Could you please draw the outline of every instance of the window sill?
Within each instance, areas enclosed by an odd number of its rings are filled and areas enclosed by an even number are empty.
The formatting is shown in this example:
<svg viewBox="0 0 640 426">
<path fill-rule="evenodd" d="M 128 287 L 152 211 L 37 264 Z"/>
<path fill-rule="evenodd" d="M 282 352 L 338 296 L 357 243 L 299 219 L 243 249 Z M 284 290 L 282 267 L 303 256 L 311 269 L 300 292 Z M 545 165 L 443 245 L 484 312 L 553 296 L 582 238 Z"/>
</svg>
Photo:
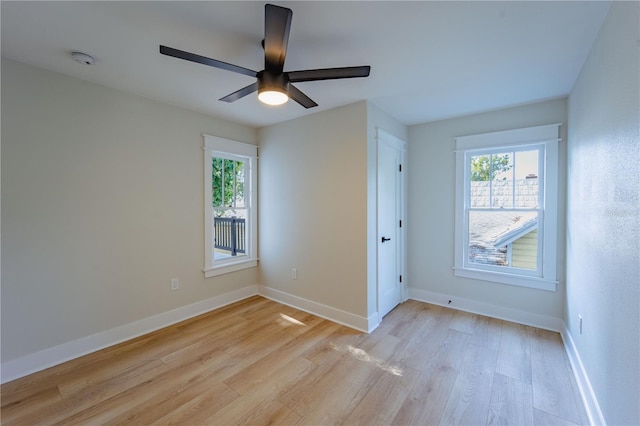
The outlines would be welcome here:
<svg viewBox="0 0 640 426">
<path fill-rule="evenodd" d="M 257 266 L 257 259 L 244 259 L 246 260 L 239 261 L 232 263 L 228 263 L 204 269 L 203 271 L 206 279 L 208 278 L 238 271 L 245 269 L 252 268 Z"/>
<path fill-rule="evenodd" d="M 469 269 L 454 268 L 454 272 L 455 276 L 499 283 L 524 287 L 532 288 L 549 291 L 556 291 L 557 287 L 557 281 L 553 281 L 546 279 L 521 275 L 509 274 L 489 271 Z"/>
</svg>

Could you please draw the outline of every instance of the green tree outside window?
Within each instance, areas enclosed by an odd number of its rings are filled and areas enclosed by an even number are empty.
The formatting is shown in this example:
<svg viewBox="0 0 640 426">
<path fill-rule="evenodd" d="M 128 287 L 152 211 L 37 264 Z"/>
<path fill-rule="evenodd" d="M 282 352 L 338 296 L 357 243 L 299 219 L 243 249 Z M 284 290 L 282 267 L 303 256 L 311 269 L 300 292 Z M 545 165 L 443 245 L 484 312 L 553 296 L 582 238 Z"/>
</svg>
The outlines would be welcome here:
<svg viewBox="0 0 640 426">
<path fill-rule="evenodd" d="M 240 207 L 244 207 L 244 184 L 245 164 L 241 161 L 237 161 L 214 157 L 212 160 L 212 204 L 215 209 L 222 209 Z"/>
<path fill-rule="evenodd" d="M 498 173 L 505 172 L 511 169 L 512 167 L 509 154 L 490 154 L 492 155 L 471 156 L 471 181 L 486 181 L 493 180 Z"/>
</svg>

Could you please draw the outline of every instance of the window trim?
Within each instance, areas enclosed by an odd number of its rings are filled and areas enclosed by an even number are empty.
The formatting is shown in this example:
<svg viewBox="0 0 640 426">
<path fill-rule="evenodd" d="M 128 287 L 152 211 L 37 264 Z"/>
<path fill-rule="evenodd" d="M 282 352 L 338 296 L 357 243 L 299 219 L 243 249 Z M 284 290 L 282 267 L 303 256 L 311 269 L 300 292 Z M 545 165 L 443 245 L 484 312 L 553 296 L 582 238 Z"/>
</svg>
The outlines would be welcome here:
<svg viewBox="0 0 640 426">
<path fill-rule="evenodd" d="M 455 246 L 454 272 L 455 276 L 552 291 L 557 291 L 557 234 L 558 158 L 559 128 L 561 124 L 546 125 L 466 136 L 455 137 L 456 149 Z M 520 148 L 529 145 L 544 145 L 543 177 L 541 181 L 542 192 L 538 230 L 542 230 L 540 237 L 542 243 L 538 250 L 542 252 L 542 276 L 534 276 L 517 273 L 512 269 L 508 272 L 490 270 L 479 267 L 472 267 L 465 263 L 465 231 L 467 226 L 465 196 L 470 187 L 465 159 L 467 152 L 475 150 L 513 147 Z"/>
<path fill-rule="evenodd" d="M 258 157 L 257 152 L 258 146 L 209 135 L 203 133 L 204 167 L 204 211 L 205 239 L 204 243 L 205 253 L 205 266 L 203 270 L 206 279 L 212 277 L 257 266 L 258 259 L 257 254 L 257 163 Z M 215 262 L 213 254 L 212 197 L 211 189 L 212 157 L 226 157 L 246 159 L 248 163 L 249 178 L 245 180 L 245 189 L 247 208 L 247 217 L 249 230 L 245 256 L 240 259 L 227 259 Z"/>
</svg>

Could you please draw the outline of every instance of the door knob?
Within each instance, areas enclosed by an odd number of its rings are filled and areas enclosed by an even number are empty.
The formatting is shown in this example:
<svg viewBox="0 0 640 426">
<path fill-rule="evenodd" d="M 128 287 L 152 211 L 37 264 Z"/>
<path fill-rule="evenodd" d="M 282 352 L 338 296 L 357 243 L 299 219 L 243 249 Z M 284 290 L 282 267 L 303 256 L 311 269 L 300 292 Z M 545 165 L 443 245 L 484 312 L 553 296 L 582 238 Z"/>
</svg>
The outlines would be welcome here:
<svg viewBox="0 0 640 426">
<path fill-rule="evenodd" d="M 392 240 L 390 238 L 382 237 L 381 242 L 383 243 L 387 241 L 388 241 Z"/>
</svg>

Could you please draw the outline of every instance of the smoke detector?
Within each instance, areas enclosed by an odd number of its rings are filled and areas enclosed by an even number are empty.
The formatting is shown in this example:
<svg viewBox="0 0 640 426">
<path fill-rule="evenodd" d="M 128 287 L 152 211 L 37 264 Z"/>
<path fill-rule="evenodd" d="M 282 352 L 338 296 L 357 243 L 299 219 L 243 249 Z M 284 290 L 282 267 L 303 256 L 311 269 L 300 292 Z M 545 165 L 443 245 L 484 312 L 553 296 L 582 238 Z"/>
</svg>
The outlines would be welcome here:
<svg viewBox="0 0 640 426">
<path fill-rule="evenodd" d="M 95 57 L 92 56 L 86 53 L 81 52 L 77 51 L 72 51 L 71 53 L 71 57 L 77 62 L 86 65 L 93 65 L 96 61 Z"/>
</svg>

